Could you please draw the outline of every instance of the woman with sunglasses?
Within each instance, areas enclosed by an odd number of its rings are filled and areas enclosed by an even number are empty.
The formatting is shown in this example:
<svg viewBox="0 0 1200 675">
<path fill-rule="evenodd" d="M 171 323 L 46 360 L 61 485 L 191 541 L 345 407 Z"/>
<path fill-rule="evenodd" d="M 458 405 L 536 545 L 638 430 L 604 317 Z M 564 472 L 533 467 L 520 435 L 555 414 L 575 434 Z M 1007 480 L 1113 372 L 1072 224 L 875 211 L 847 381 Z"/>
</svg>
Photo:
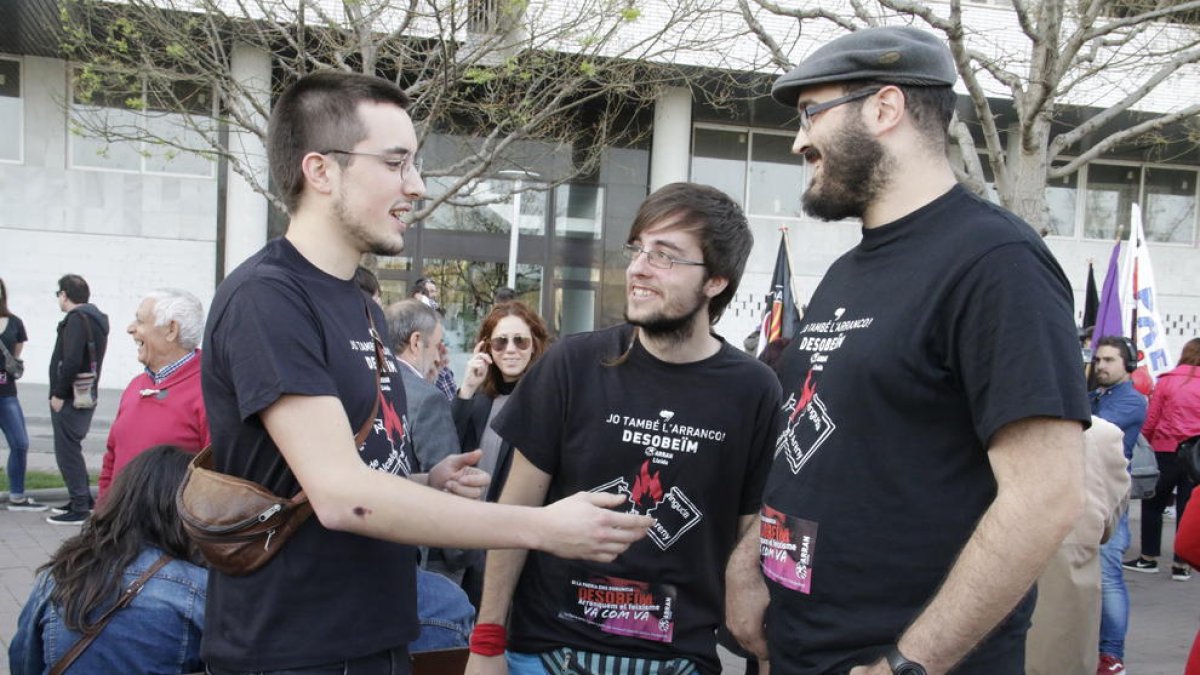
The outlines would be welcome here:
<svg viewBox="0 0 1200 675">
<path fill-rule="evenodd" d="M 463 451 L 481 448 L 484 454 L 477 467 L 491 474 L 492 479 L 485 498 L 494 502 L 499 496 L 512 459 L 512 448 L 491 429 L 490 423 L 503 407 L 518 382 L 528 369 L 545 351 L 548 345 L 548 332 L 542 319 L 529 307 L 517 300 L 496 305 L 482 322 L 473 356 L 468 362 L 461 386 L 453 403 L 453 416 Z M 474 605 L 478 606 L 483 570 L 483 556 L 481 550 L 469 563 L 462 583 Z"/>
</svg>

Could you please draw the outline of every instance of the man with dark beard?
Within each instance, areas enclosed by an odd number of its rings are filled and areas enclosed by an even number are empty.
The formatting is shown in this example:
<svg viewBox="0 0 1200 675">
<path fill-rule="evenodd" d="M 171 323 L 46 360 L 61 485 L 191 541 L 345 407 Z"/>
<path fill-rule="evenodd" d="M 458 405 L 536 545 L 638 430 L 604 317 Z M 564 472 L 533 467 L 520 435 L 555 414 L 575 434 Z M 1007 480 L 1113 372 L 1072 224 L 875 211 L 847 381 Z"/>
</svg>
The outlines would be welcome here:
<svg viewBox="0 0 1200 675">
<path fill-rule="evenodd" d="M 865 675 L 969 673 L 973 675 L 1023 674 L 1024 641 L 1034 600 L 1031 585 L 1081 512 L 1083 502 L 1082 429 L 1090 420 L 1075 336 L 1071 288 L 1053 257 L 1033 229 L 1012 214 L 958 186 L 947 156 L 948 128 L 955 106 L 955 64 L 947 48 L 929 33 L 910 27 L 864 29 L 825 44 L 773 85 L 774 99 L 799 111 L 800 129 L 793 147 L 814 169 L 803 203 L 807 212 L 822 219 L 860 218 L 863 241 L 831 266 L 809 303 L 804 322 L 779 367 L 788 417 L 763 497 L 760 531 L 745 538 L 731 560 L 727 593 L 730 627 L 747 647 L 771 660 L 772 673 Z"/>
<path fill-rule="evenodd" d="M 641 205 L 626 242 L 626 324 L 565 338 L 550 349 L 523 378 L 492 427 L 516 449 L 500 502 L 535 505 L 579 490 L 627 495 L 627 511 L 656 517 L 648 537 L 608 564 L 577 564 L 549 554 L 500 551 L 488 553 L 483 594 L 468 673 L 719 673 L 714 632 L 721 622 L 723 571 L 730 551 L 745 528 L 756 522 L 761 491 L 773 452 L 780 401 L 780 387 L 768 368 L 712 333 L 711 328 L 734 295 L 752 245 L 748 224 L 739 206 L 718 189 L 679 182 L 655 191 Z"/>
<path fill-rule="evenodd" d="M 394 357 L 381 343 L 384 313 L 353 281 L 363 252 L 394 256 L 402 250 L 407 215 L 425 188 L 414 161 L 418 143 L 404 92 L 391 82 L 364 75 L 328 71 L 305 76 L 279 95 L 269 121 L 268 152 L 272 176 L 291 216 L 285 237 L 273 240 L 229 275 L 217 288 L 205 333 L 202 384 L 216 470 L 254 481 L 283 498 L 305 490 L 316 517 L 305 520 L 290 539 L 266 542 L 283 548 L 263 568 L 241 577 L 210 570 L 202 654 L 211 674 L 350 672 L 363 675 L 402 675 L 410 671 L 406 646 L 417 638 L 415 544 L 457 548 L 531 547 L 570 557 L 610 560 L 644 534 L 652 519 L 607 511 L 625 500 L 608 495 L 576 495 L 541 510 L 503 506 L 453 496 L 479 497 L 488 477 L 472 467 L 480 453 L 449 456 L 423 474 L 416 474 L 405 398 Z"/>
</svg>

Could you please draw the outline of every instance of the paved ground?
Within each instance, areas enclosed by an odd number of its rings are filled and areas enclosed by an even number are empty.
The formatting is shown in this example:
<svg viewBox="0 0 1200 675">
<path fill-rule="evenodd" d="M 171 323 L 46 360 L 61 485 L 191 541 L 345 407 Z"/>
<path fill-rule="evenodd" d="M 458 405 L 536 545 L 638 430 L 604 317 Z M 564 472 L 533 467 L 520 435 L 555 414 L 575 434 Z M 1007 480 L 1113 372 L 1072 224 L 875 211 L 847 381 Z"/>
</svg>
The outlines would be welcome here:
<svg viewBox="0 0 1200 675">
<path fill-rule="evenodd" d="M 1130 629 L 1127 639 L 1127 662 L 1129 675 L 1180 675 L 1192 640 L 1200 624 L 1200 572 L 1188 583 L 1173 582 L 1167 573 L 1153 575 L 1126 573 L 1132 603 Z M 50 525 L 44 522 L 44 514 L 0 511 L 0 642 L 5 650 L 15 630 L 17 617 L 32 585 L 35 569 L 45 562 L 63 539 L 75 532 L 74 528 Z M 31 438 L 30 467 L 55 470 L 45 386 L 21 385 L 20 394 Z M 108 427 L 115 413 L 120 391 L 103 391 L 91 433 L 84 444 L 89 466 L 98 472 Z M 1138 546 L 1138 514 L 1136 506 L 1131 516 L 1131 527 L 1134 537 L 1133 552 Z M 741 673 L 736 660 L 726 657 L 727 673 Z M 8 673 L 7 658 L 0 658 L 0 673 Z M 1164 532 L 1164 548 L 1169 549 L 1171 532 Z M 0 453 L 8 449 L 0 444 Z"/>
</svg>

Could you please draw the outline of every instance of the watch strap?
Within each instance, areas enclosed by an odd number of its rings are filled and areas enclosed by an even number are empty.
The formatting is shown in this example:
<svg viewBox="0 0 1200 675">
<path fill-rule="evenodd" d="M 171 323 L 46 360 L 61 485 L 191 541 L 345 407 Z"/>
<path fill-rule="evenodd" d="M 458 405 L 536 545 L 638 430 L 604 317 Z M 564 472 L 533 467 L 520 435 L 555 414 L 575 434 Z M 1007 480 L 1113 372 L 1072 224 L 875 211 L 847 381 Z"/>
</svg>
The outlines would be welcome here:
<svg viewBox="0 0 1200 675">
<path fill-rule="evenodd" d="M 894 675 L 927 675 L 927 671 L 922 665 L 912 661 L 907 658 L 899 651 L 898 646 L 892 646 L 885 654 L 885 658 L 891 670 Z"/>
</svg>

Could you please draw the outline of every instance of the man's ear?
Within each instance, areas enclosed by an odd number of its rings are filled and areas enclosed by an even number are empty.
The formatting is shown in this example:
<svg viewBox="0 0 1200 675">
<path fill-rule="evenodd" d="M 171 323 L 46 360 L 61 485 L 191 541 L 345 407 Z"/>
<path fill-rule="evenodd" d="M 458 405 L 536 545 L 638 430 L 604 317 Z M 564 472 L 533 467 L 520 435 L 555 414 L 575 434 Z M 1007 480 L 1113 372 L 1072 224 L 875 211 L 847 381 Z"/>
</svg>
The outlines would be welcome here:
<svg viewBox="0 0 1200 675">
<path fill-rule="evenodd" d="M 898 86 L 888 85 L 879 91 L 868 104 L 863 106 L 866 115 L 868 128 L 877 133 L 884 133 L 896 127 L 905 116 L 907 109 L 907 101 L 903 92 Z"/>
<path fill-rule="evenodd" d="M 714 276 L 705 281 L 703 289 L 704 294 L 710 298 L 716 297 L 728 287 L 728 279 L 724 277 L 720 277 Z"/>
<path fill-rule="evenodd" d="M 176 321 L 170 321 L 166 327 L 166 338 L 170 341 L 174 342 L 178 341 L 180 330 L 179 323 Z"/>
<path fill-rule="evenodd" d="M 340 166 L 329 156 L 314 152 L 310 152 L 303 157 L 301 166 L 305 181 L 314 191 L 324 195 L 332 194 L 336 180 L 340 175 Z"/>
<path fill-rule="evenodd" d="M 406 344 L 406 350 L 415 353 L 422 348 L 424 337 L 420 331 L 414 331 L 410 336 Z"/>
</svg>

